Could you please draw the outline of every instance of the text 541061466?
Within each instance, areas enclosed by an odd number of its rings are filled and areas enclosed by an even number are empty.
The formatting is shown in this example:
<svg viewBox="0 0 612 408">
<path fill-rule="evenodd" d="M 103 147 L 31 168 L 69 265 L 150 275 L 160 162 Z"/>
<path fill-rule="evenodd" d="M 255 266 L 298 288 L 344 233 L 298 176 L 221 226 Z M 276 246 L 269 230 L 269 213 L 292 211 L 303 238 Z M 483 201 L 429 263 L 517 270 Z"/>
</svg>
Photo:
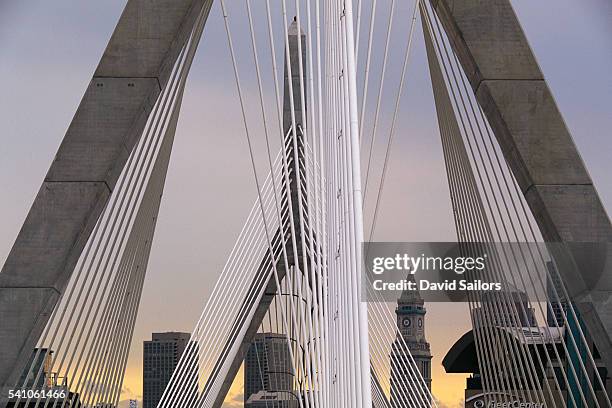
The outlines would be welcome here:
<svg viewBox="0 0 612 408">
<path fill-rule="evenodd" d="M 66 398 L 66 389 L 57 388 L 55 389 L 12 389 L 8 390 L 8 399 L 19 398 L 34 398 L 38 399 L 43 398 Z"/>
</svg>

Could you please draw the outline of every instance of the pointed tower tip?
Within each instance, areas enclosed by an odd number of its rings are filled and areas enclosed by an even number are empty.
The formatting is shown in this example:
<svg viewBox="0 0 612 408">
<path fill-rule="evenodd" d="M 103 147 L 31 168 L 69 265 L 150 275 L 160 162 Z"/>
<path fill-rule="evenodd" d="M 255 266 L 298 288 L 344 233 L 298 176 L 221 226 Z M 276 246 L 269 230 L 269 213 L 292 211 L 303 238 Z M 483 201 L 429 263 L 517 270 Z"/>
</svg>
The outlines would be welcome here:
<svg viewBox="0 0 612 408">
<path fill-rule="evenodd" d="M 289 28 L 288 33 L 289 36 L 296 36 L 298 35 L 298 31 L 297 18 L 298 17 L 294 16 L 293 20 Z M 304 30 L 303 32 L 302 27 L 300 27 L 300 35 L 304 35 Z"/>
<path fill-rule="evenodd" d="M 422 298 L 418 289 L 414 290 L 404 290 L 398 300 L 398 304 L 419 304 L 423 306 L 424 302 Z M 414 276 L 410 274 L 405 279 L 410 282 L 415 282 Z"/>
</svg>

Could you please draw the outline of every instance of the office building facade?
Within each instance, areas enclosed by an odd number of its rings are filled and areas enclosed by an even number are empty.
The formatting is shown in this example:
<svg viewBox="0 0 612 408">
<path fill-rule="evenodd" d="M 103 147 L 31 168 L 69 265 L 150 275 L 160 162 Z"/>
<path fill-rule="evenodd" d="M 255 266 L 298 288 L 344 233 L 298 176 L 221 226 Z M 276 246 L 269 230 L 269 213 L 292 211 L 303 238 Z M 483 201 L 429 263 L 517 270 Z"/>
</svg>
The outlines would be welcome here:
<svg viewBox="0 0 612 408">
<path fill-rule="evenodd" d="M 275 401 L 283 401 L 285 405 L 293 393 L 293 376 L 288 343 L 285 335 L 274 333 L 257 333 L 253 339 L 244 360 L 244 400 L 245 408 L 254 408 L 265 399 L 269 405 Z M 262 392 L 266 395 L 261 396 Z"/>
<path fill-rule="evenodd" d="M 157 405 L 182 355 L 189 343 L 190 333 L 172 332 L 167 332 L 163 333 L 153 333 L 151 341 L 144 341 L 143 346 L 143 408 L 156 408 Z M 194 372 L 194 382 L 198 375 Z"/>
</svg>

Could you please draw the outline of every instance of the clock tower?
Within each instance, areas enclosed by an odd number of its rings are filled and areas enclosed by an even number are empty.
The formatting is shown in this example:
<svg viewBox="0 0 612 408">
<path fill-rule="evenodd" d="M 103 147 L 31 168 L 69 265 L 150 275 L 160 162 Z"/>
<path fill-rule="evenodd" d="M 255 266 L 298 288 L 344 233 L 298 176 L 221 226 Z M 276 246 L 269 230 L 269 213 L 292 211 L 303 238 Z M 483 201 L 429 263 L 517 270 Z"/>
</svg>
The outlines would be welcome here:
<svg viewBox="0 0 612 408">
<path fill-rule="evenodd" d="M 426 339 L 425 332 L 425 319 L 426 311 L 423 300 L 417 290 L 412 291 L 406 290 L 399 297 L 395 311 L 396 315 L 397 333 L 391 349 L 391 407 L 397 407 L 404 406 L 431 407 L 431 398 L 429 397 L 431 389 L 431 357 L 430 346 Z M 419 372 L 420 376 L 414 371 L 415 365 Z M 410 358 L 408 351 L 412 355 L 414 362 Z"/>
</svg>

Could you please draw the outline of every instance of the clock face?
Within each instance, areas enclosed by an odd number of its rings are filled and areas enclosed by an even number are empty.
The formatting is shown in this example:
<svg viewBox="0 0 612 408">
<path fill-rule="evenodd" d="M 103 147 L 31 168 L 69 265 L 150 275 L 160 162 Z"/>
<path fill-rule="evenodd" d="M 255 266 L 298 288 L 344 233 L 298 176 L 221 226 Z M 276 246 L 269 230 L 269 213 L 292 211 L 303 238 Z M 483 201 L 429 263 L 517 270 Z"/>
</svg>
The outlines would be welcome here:
<svg viewBox="0 0 612 408">
<path fill-rule="evenodd" d="M 419 318 L 418 321 L 418 327 L 421 328 L 422 328 L 423 324 L 423 322 L 422 318 Z"/>
<path fill-rule="evenodd" d="M 410 318 L 404 318 L 402 322 L 404 327 L 409 327 L 411 326 L 411 322 Z"/>
</svg>

